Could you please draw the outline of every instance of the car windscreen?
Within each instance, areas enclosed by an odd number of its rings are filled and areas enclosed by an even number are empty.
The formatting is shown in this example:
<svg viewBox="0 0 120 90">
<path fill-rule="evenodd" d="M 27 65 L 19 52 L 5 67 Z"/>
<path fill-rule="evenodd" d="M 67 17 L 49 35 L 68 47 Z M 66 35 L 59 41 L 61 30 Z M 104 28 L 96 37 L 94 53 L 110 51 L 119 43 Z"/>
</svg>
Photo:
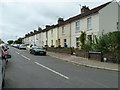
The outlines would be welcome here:
<svg viewBox="0 0 120 90">
<path fill-rule="evenodd" d="M 34 49 L 44 49 L 42 47 L 38 46 L 34 46 Z"/>
</svg>

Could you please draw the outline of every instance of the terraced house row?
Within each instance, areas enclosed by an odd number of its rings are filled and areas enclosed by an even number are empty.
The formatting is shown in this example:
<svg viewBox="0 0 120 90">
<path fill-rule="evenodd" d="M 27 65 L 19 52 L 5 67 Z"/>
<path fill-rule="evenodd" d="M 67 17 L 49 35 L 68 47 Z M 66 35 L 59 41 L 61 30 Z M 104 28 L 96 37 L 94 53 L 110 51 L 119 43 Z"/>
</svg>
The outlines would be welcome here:
<svg viewBox="0 0 120 90">
<path fill-rule="evenodd" d="M 34 30 L 34 32 L 31 32 L 25 35 L 24 39 L 24 43 L 27 44 L 35 44 L 40 46 L 44 46 L 47 45 L 50 47 L 52 46 L 57 47 L 61 46 L 62 47 L 75 47 L 75 48 L 80 46 L 80 43 L 79 38 L 81 34 L 81 31 L 85 31 L 87 36 L 88 37 L 92 39 L 94 34 L 95 35 L 98 37 L 109 32 L 118 31 L 120 31 L 120 7 L 119 3 L 115 1 L 111 1 L 99 6 L 94 8 L 90 10 L 89 7 L 83 6 L 82 6 L 80 15 L 74 16 L 66 20 L 62 19 L 64 18 L 59 18 L 58 21 L 59 22 L 55 25 L 46 25 L 46 28 L 44 29 L 38 28 L 38 30 Z"/>
</svg>

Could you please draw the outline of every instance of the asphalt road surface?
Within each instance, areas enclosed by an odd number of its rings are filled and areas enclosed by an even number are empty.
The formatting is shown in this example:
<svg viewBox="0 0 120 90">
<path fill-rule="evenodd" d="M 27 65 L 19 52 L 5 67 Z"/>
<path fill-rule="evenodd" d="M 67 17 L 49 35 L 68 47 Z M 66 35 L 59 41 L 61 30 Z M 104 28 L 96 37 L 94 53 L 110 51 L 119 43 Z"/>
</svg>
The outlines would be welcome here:
<svg viewBox="0 0 120 90">
<path fill-rule="evenodd" d="M 25 50 L 21 50 L 11 47 L 9 51 L 12 56 L 12 57 L 8 63 L 6 70 L 5 83 L 5 88 L 118 88 L 118 72 L 112 71 L 103 70 L 86 67 L 82 66 L 78 66 L 68 62 L 58 59 L 48 56 L 49 55 L 45 56 L 35 55 L 29 54 L 29 52 Z"/>
</svg>

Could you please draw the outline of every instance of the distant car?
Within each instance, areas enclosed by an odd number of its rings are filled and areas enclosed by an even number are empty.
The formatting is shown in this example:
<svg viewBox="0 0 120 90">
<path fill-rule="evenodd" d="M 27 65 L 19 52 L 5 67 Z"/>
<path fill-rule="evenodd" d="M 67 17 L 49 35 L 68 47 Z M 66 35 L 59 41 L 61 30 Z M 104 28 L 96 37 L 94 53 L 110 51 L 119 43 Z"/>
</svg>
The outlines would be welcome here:
<svg viewBox="0 0 120 90">
<path fill-rule="evenodd" d="M 0 47 L 0 90 L 4 87 L 5 83 L 5 71 L 6 63 L 5 59 L 7 59 L 11 58 L 11 55 L 7 54 L 6 55 L 1 45 Z"/>
<path fill-rule="evenodd" d="M 31 49 L 33 45 L 27 45 L 26 48 L 26 50 L 30 51 L 30 49 Z"/>
<path fill-rule="evenodd" d="M 21 44 L 13 44 L 13 47 L 18 48 L 19 48 L 19 45 Z"/>
<path fill-rule="evenodd" d="M 24 44 L 20 44 L 18 48 L 18 49 L 22 49 L 26 50 L 26 45 Z"/>
<path fill-rule="evenodd" d="M 36 55 L 34 54 L 46 55 L 46 50 L 41 46 L 32 46 L 30 50 L 30 53 Z"/>
</svg>

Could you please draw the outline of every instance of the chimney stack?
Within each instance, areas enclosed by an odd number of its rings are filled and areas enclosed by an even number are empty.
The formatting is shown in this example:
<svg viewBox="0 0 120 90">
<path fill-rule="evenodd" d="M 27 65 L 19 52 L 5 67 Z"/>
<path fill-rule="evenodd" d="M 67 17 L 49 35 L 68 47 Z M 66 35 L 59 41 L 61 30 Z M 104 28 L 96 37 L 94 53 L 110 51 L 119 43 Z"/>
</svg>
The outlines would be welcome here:
<svg viewBox="0 0 120 90">
<path fill-rule="evenodd" d="M 34 33 L 38 31 L 36 30 L 34 30 Z"/>
<path fill-rule="evenodd" d="M 30 32 L 31 36 L 33 33 L 34 32 Z"/>
<path fill-rule="evenodd" d="M 82 5 L 81 12 L 82 14 L 89 11 L 90 10 L 89 7 L 83 6 Z"/>
<path fill-rule="evenodd" d="M 46 29 L 50 28 L 51 26 L 50 25 L 46 25 Z"/>
<path fill-rule="evenodd" d="M 60 24 L 64 22 L 64 19 L 62 18 L 58 18 L 58 24 Z"/>
<path fill-rule="evenodd" d="M 42 31 L 42 28 L 40 27 L 38 27 L 38 31 Z"/>
</svg>

